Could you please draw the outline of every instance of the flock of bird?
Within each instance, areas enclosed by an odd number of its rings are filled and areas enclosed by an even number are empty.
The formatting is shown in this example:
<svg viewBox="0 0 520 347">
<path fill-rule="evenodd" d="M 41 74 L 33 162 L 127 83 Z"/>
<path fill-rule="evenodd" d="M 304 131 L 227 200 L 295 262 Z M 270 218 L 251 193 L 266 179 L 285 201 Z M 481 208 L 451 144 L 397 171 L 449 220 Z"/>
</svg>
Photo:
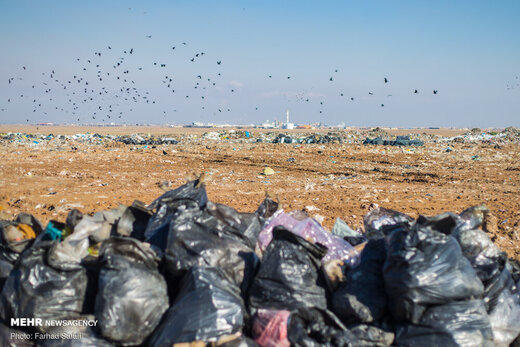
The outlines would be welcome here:
<svg viewBox="0 0 520 347">
<path fill-rule="evenodd" d="M 213 89 L 218 89 L 220 93 L 216 97 L 240 92 L 240 85 L 230 85 L 223 77 L 222 67 L 223 61 L 219 58 L 210 58 L 204 51 L 190 51 L 187 41 L 171 46 L 170 54 L 174 54 L 181 49 L 190 53 L 187 64 L 197 63 L 201 59 L 210 59 L 214 67 L 213 72 L 208 74 L 199 73 L 195 76 L 190 88 L 196 92 L 187 93 L 188 87 L 185 81 L 181 83 L 174 77 L 174 73 L 168 69 L 168 61 L 150 61 L 147 65 L 140 59 L 138 65 L 131 61 L 139 51 L 133 48 L 117 49 L 109 45 L 105 49 L 94 51 L 91 57 L 76 58 L 77 72 L 67 76 L 67 72 L 52 68 L 47 71 L 36 73 L 26 66 L 21 66 L 19 76 L 9 78 L 7 82 L 12 88 L 20 87 L 29 89 L 5 100 L 5 106 L 1 107 L 0 111 L 7 111 L 10 104 L 15 102 L 30 103 L 32 115 L 25 117 L 26 122 L 45 121 L 50 112 L 61 112 L 68 116 L 67 121 L 82 123 L 116 122 L 121 123 L 127 122 L 127 112 L 133 112 L 136 104 L 157 105 L 162 108 L 162 116 L 166 122 L 171 112 L 177 112 L 169 97 L 165 98 L 154 94 L 159 86 L 177 97 L 176 102 L 188 102 L 192 99 L 198 99 L 201 110 L 206 110 L 217 118 L 222 112 L 232 112 L 230 104 L 207 102 L 209 98 L 215 98 L 215 93 L 209 93 Z M 291 94 L 296 102 L 314 103 L 322 115 L 325 103 L 322 97 L 314 96 L 309 91 Z M 153 88 L 146 88 L 150 83 L 138 83 L 136 77 L 150 76 L 154 74 L 163 76 Z M 291 80 L 291 76 L 274 76 L 270 74 L 267 78 L 279 83 L 283 80 Z M 334 83 L 339 69 L 334 69 L 332 74 L 328 79 L 328 83 Z M 339 96 L 351 102 L 356 100 L 354 96 L 348 96 L 343 92 L 339 92 Z M 41 77 L 36 81 L 30 82 L 28 78 L 33 78 L 41 73 Z M 251 105 L 251 110 L 259 111 L 261 105 Z M 386 85 L 390 83 L 389 78 L 385 77 L 380 80 Z M 410 89 L 411 94 L 419 94 L 419 89 Z M 367 91 L 369 97 L 375 96 L 373 91 Z M 435 96 L 439 90 L 433 88 L 432 92 Z M 146 39 L 152 39 L 152 35 L 146 35 Z M 385 103 L 380 103 L 380 107 L 385 107 Z M 179 93 L 186 94 L 179 97 Z M 392 93 L 385 96 L 391 97 Z"/>
<path fill-rule="evenodd" d="M 510 90 L 515 89 L 520 87 L 520 83 L 519 76 L 515 76 L 514 81 L 511 81 L 507 82 L 506 87 L 507 90 Z"/>
</svg>

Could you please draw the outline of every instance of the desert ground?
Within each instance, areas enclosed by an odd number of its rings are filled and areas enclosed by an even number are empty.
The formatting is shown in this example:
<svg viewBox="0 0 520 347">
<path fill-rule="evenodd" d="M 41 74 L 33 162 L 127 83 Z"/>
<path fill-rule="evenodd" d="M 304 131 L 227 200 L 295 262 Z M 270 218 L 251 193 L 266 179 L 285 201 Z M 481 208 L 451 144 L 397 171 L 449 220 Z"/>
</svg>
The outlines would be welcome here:
<svg viewBox="0 0 520 347">
<path fill-rule="evenodd" d="M 2 218 L 11 218 L 21 212 L 33 213 L 44 225 L 51 219 L 62 221 L 73 207 L 87 213 L 114 208 L 121 204 L 130 205 L 135 199 L 149 204 L 167 189 L 176 187 L 198 174 L 205 173 L 209 198 L 215 202 L 227 204 L 241 211 L 254 211 L 267 193 L 280 201 L 285 210 L 304 209 L 330 229 L 338 216 L 355 228 L 363 228 L 363 215 L 376 205 L 404 212 L 414 217 L 450 211 L 458 213 L 471 206 L 485 204 L 492 212 L 490 231 L 493 241 L 511 257 L 520 261 L 520 145 L 518 141 L 501 142 L 489 141 L 458 142 L 445 139 L 465 133 L 458 129 L 398 130 L 385 130 L 387 135 L 420 134 L 425 140 L 425 146 L 409 148 L 378 145 L 361 145 L 361 138 L 341 143 L 315 144 L 279 144 L 254 142 L 256 138 L 274 130 L 249 129 L 252 138 L 209 139 L 203 134 L 219 130 L 157 127 L 49 127 L 2 125 L 0 133 L 17 132 L 28 134 L 66 134 L 92 133 L 118 135 L 139 133 L 180 138 L 179 144 L 149 146 L 124 144 L 101 137 L 90 143 L 80 143 L 69 138 L 49 141 L 21 141 L 0 139 L 0 213 Z M 289 135 L 298 136 L 304 132 L 325 133 L 329 130 L 294 130 Z M 261 173 L 266 165 L 274 170 L 274 175 L 265 176 Z"/>
</svg>

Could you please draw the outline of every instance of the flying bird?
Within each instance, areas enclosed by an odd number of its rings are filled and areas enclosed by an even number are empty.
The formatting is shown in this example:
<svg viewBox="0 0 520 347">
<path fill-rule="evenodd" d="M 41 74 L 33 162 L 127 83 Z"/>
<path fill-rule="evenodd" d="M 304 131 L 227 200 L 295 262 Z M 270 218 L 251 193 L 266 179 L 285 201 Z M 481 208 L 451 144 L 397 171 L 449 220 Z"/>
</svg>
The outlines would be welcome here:
<svg viewBox="0 0 520 347">
<path fill-rule="evenodd" d="M 433 90 L 433 94 L 437 94 L 438 90 Z"/>
</svg>

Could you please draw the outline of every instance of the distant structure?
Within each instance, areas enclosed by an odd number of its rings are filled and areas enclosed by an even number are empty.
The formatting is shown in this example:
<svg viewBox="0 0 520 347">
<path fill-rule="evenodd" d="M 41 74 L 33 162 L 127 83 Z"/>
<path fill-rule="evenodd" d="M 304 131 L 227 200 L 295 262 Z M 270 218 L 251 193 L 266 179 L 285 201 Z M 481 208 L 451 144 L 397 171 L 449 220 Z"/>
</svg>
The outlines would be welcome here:
<svg viewBox="0 0 520 347">
<path fill-rule="evenodd" d="M 294 129 L 294 123 L 290 123 L 289 112 L 289 110 L 287 110 L 286 113 L 286 122 L 283 126 L 283 129 L 287 129 L 289 130 Z"/>
<path fill-rule="evenodd" d="M 282 122 L 277 120 L 272 121 L 274 122 L 269 122 L 269 120 L 265 121 L 267 122 L 262 123 L 259 127 L 261 128 L 270 129 L 274 129 L 281 128 L 282 126 Z"/>
</svg>

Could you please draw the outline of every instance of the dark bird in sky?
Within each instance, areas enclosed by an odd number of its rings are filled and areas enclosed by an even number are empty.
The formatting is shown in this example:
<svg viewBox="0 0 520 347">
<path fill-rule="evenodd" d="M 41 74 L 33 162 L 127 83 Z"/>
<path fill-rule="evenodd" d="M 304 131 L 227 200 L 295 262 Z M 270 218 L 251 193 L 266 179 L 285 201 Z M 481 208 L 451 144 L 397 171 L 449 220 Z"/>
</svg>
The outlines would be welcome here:
<svg viewBox="0 0 520 347">
<path fill-rule="evenodd" d="M 384 83 L 388 83 L 388 80 L 385 76 L 384 81 Z"/>
<path fill-rule="evenodd" d="M 333 81 L 333 79 L 334 78 L 330 77 L 329 81 Z"/>
<path fill-rule="evenodd" d="M 153 36 L 151 35 L 146 35 L 147 38 L 151 38 Z"/>
<path fill-rule="evenodd" d="M 192 62 L 194 62 L 195 58 L 193 58 L 189 60 Z"/>
<path fill-rule="evenodd" d="M 186 42 L 181 43 L 184 45 L 186 45 Z"/>
<path fill-rule="evenodd" d="M 129 53 L 132 54 L 133 54 L 133 48 L 131 48 Z"/>
<path fill-rule="evenodd" d="M 373 93 L 372 92 L 368 92 L 369 95 L 373 95 Z"/>
<path fill-rule="evenodd" d="M 175 50 L 175 46 L 174 47 L 173 45 L 172 50 Z"/>
<path fill-rule="evenodd" d="M 433 90 L 433 94 L 437 94 L 438 90 Z"/>
<path fill-rule="evenodd" d="M 416 88 L 414 91 L 414 94 L 417 94 L 418 92 L 418 90 Z"/>
<path fill-rule="evenodd" d="M 108 46 L 108 49 L 111 49 L 111 46 Z"/>
<path fill-rule="evenodd" d="M 381 104 L 381 107 L 384 107 L 384 104 Z"/>
<path fill-rule="evenodd" d="M 217 65 L 221 65 L 221 61 L 217 61 Z"/>
</svg>

